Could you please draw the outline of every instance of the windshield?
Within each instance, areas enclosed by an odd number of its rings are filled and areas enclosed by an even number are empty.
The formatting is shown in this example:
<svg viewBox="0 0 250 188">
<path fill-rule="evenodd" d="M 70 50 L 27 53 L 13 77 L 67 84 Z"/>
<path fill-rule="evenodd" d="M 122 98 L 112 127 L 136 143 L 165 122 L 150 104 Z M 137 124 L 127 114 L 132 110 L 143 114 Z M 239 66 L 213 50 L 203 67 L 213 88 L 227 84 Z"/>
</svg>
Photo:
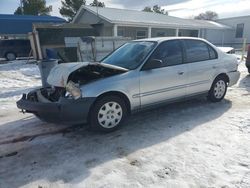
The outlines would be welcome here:
<svg viewBox="0 0 250 188">
<path fill-rule="evenodd" d="M 137 68 L 143 61 L 156 45 L 156 42 L 142 41 L 138 41 L 136 42 L 130 42 L 125 44 L 119 48 L 111 54 L 104 59 L 101 63 L 102 63 L 119 66 L 130 70 Z"/>
</svg>

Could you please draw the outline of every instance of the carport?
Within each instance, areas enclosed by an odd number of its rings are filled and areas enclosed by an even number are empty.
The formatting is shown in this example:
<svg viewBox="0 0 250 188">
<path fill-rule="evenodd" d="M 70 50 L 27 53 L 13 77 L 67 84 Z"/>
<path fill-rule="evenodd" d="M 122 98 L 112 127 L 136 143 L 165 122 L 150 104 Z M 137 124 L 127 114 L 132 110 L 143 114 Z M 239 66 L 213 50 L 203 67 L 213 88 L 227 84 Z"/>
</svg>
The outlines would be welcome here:
<svg viewBox="0 0 250 188">
<path fill-rule="evenodd" d="M 21 15 L 16 15 L 0 14 L 0 39 L 15 38 L 27 38 L 28 36 L 28 32 L 32 32 L 32 25 L 35 23 L 63 23 L 66 21 L 63 19 L 58 17 L 52 16 L 41 16 Z"/>
</svg>

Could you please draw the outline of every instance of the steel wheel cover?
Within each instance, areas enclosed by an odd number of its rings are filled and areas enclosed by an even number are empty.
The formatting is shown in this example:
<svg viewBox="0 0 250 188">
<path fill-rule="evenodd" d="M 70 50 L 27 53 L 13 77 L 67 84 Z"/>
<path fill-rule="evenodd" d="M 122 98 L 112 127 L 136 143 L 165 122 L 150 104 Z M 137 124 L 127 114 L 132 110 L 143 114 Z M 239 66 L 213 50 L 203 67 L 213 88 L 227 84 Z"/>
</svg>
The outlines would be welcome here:
<svg viewBox="0 0 250 188">
<path fill-rule="evenodd" d="M 215 98 L 219 99 L 222 98 L 225 93 L 226 89 L 226 83 L 222 80 L 218 80 L 220 81 L 216 82 L 214 89 L 214 94 Z"/>
<path fill-rule="evenodd" d="M 117 102 L 115 102 L 111 101 L 113 102 L 108 102 L 103 105 L 99 110 L 98 115 L 98 121 L 100 125 L 104 128 L 109 128 L 107 129 L 113 128 L 119 124 L 122 118 L 123 113 L 122 108 Z"/>
</svg>

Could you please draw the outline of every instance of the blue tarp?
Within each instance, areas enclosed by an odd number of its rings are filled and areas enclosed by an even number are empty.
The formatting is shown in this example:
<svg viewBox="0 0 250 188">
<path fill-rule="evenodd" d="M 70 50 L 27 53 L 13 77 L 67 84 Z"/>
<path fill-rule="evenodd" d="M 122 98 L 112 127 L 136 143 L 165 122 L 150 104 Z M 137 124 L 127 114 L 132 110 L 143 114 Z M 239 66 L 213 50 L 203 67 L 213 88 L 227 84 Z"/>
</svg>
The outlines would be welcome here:
<svg viewBox="0 0 250 188">
<path fill-rule="evenodd" d="M 7 34 L 5 35 L 12 34 L 27 34 L 27 33 L 32 31 L 32 24 L 35 23 L 62 23 L 67 22 L 63 19 L 58 17 L 52 16 L 40 16 L 20 15 L 16 15 L 0 14 L 0 34 Z"/>
</svg>

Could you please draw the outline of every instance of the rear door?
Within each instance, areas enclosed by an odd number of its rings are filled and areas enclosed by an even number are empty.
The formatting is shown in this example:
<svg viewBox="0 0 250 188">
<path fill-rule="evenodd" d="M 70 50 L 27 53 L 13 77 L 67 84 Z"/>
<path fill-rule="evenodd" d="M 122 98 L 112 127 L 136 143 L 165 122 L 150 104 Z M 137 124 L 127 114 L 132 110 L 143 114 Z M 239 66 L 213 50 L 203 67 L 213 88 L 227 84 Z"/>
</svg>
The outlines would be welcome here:
<svg viewBox="0 0 250 188">
<path fill-rule="evenodd" d="M 185 97 L 186 93 L 187 75 L 187 64 L 183 64 L 183 49 L 180 40 L 172 40 L 161 43 L 149 59 L 148 62 L 152 59 L 162 60 L 162 67 L 150 70 L 140 70 L 140 91 L 141 103 L 142 107 L 163 102 L 165 101 L 172 100 L 183 97 Z"/>
<path fill-rule="evenodd" d="M 188 77 L 187 94 L 188 96 L 201 93 L 207 92 L 210 88 L 213 80 L 212 80 L 218 66 L 218 59 L 217 61 L 218 56 L 216 51 L 208 44 L 200 40 L 196 40 L 188 39 L 186 40 L 182 40 L 184 41 L 185 51 L 185 56 L 184 61 L 188 66 L 187 65 L 188 70 L 188 74 L 187 79 Z"/>
</svg>

